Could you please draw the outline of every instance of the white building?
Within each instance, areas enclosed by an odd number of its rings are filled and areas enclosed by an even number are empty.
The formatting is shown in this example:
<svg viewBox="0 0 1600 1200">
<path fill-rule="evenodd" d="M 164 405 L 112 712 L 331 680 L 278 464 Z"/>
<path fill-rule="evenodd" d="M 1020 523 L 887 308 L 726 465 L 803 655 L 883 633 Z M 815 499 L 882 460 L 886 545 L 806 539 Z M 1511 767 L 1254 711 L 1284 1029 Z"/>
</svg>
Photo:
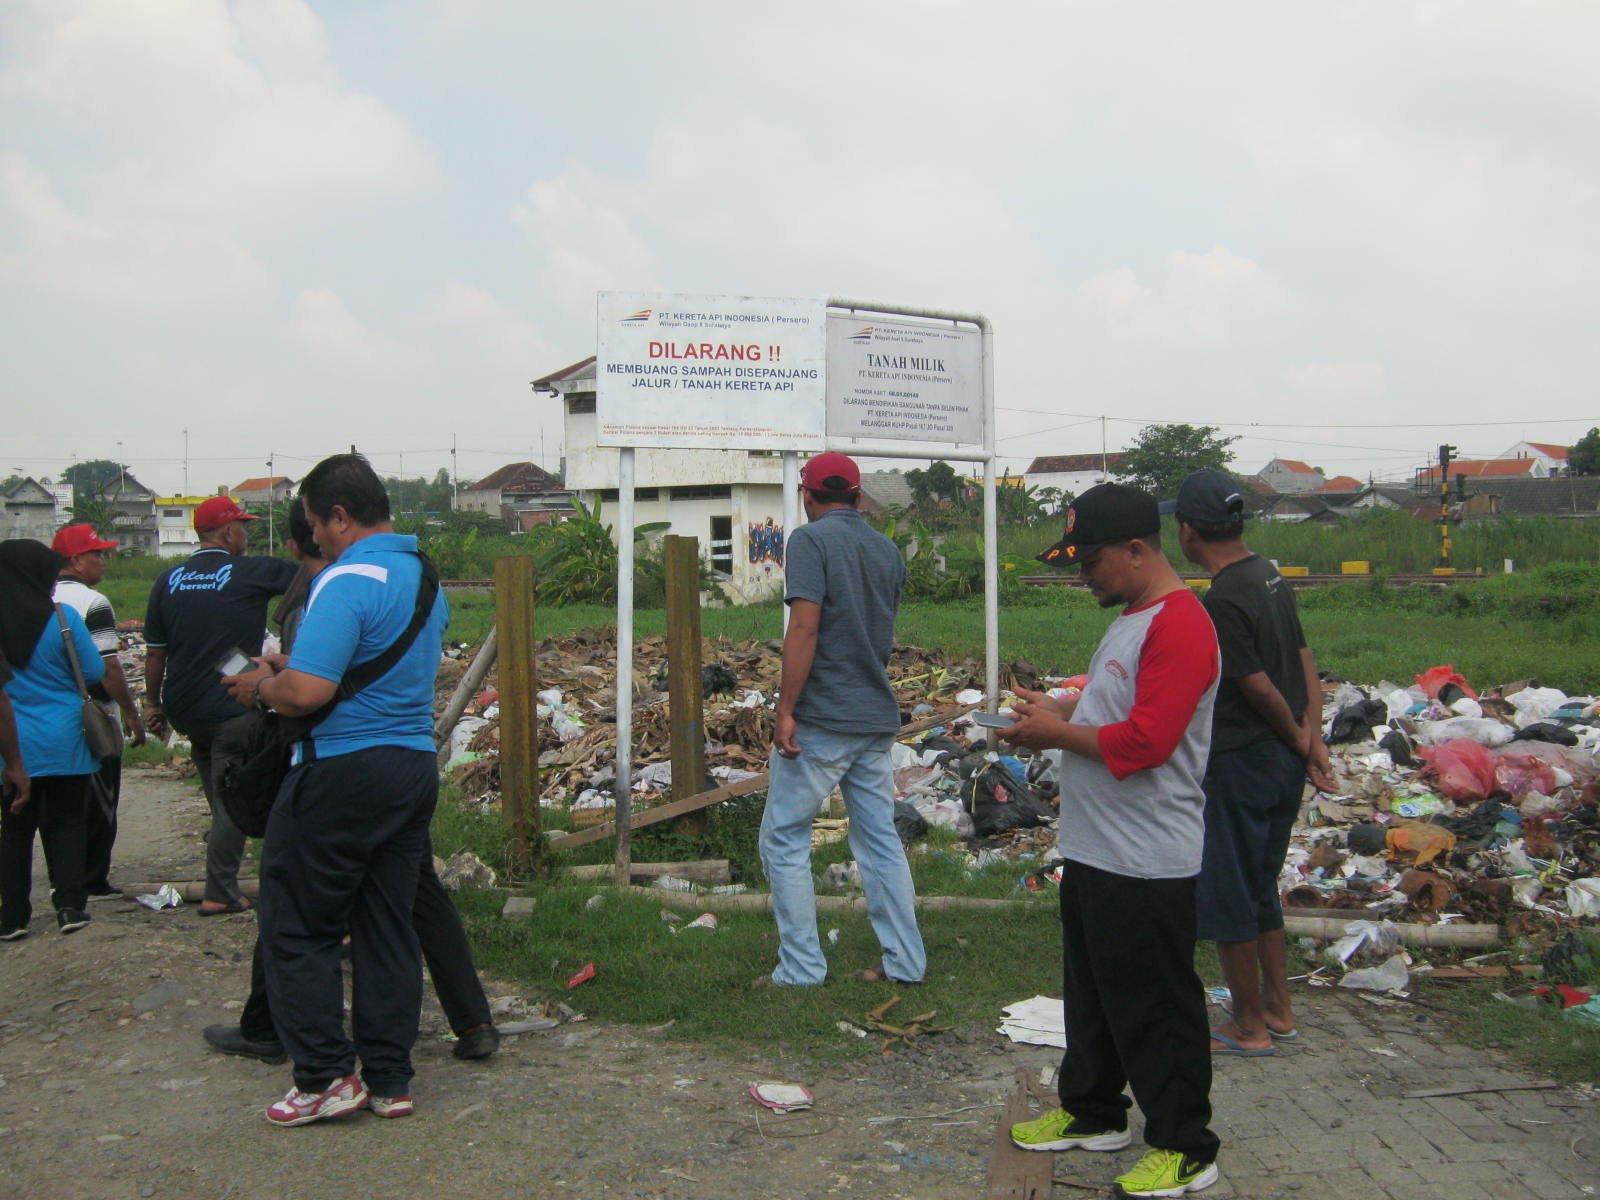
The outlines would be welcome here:
<svg viewBox="0 0 1600 1200">
<path fill-rule="evenodd" d="M 158 553 L 163 557 L 191 554 L 199 545 L 199 537 L 193 528 L 194 510 L 211 496 L 157 496 L 155 500 Z"/>
<path fill-rule="evenodd" d="M 1084 491 L 1099 484 L 1118 480 L 1113 470 L 1123 461 L 1124 452 L 1116 452 L 1035 457 L 1023 474 L 1024 485 L 1030 488 L 1054 488 L 1063 495 L 1078 496 Z"/>
<path fill-rule="evenodd" d="M 671 534 L 697 537 L 708 565 L 726 578 L 723 588 L 734 602 L 753 602 L 781 593 L 784 530 L 781 456 L 775 451 L 639 448 L 635 453 L 635 523 L 669 522 Z M 535 390 L 560 398 L 565 411 L 563 477 L 564 485 L 587 505 L 598 499 L 604 507 L 601 519 L 615 526 L 618 491 L 618 449 L 597 446 L 595 357 L 591 357 L 533 382 Z"/>
<path fill-rule="evenodd" d="M 1322 473 L 1302 461 L 1275 458 L 1258 472 L 1258 477 L 1265 481 L 1275 493 L 1282 495 L 1315 492 L 1322 488 L 1326 481 Z"/>
</svg>

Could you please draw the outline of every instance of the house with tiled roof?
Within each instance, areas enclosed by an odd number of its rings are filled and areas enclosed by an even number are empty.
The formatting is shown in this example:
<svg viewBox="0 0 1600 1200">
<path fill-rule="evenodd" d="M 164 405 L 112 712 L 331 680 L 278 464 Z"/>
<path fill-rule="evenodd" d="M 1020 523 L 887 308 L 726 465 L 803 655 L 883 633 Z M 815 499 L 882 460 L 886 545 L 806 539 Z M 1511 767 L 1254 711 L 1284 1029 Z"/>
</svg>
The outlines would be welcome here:
<svg viewBox="0 0 1600 1200">
<path fill-rule="evenodd" d="M 242 507 L 270 505 L 280 503 L 293 495 L 297 482 L 287 476 L 273 476 L 246 479 L 227 493 Z"/>
<path fill-rule="evenodd" d="M 1025 487 L 1038 489 L 1053 488 L 1065 495 L 1075 496 L 1098 484 L 1116 480 L 1115 470 L 1124 460 L 1125 452 L 1115 452 L 1044 456 L 1034 458 L 1022 476 Z"/>
<path fill-rule="evenodd" d="M 1365 485 L 1358 479 L 1345 475 L 1340 475 L 1329 479 L 1315 491 L 1320 495 L 1333 494 L 1354 493 L 1360 491 Z"/>
<path fill-rule="evenodd" d="M 1547 479 L 1551 473 L 1544 459 L 1530 457 L 1487 460 L 1458 460 L 1450 463 L 1448 469 L 1448 482 L 1453 484 L 1460 476 L 1472 480 L 1527 479 Z M 1418 470 L 1416 480 L 1418 486 L 1437 488 L 1440 480 L 1440 468 L 1435 465 Z"/>
<path fill-rule="evenodd" d="M 1497 457 L 1504 459 L 1529 458 L 1543 462 L 1548 476 L 1566 473 L 1568 466 L 1569 446 L 1520 441 Z"/>
<path fill-rule="evenodd" d="M 1480 496 L 1493 497 L 1492 513 L 1496 515 L 1523 516 L 1543 516 L 1572 519 L 1600 517 L 1600 476 L 1561 476 L 1546 478 L 1470 478 L 1464 484 L 1468 502 Z"/>
<path fill-rule="evenodd" d="M 572 494 L 558 477 L 531 462 L 518 462 L 505 465 L 479 481 L 462 489 L 455 498 L 455 509 L 462 511 L 475 511 L 501 517 L 514 527 L 525 530 L 533 525 L 550 521 L 559 515 L 573 513 Z"/>
<path fill-rule="evenodd" d="M 1322 472 L 1301 461 L 1275 458 L 1257 473 L 1277 494 L 1294 494 L 1314 492 L 1320 489 L 1326 481 Z"/>
<path fill-rule="evenodd" d="M 0 511 L 3 515 L 3 522 L 0 526 L 0 535 L 7 539 L 27 538 L 49 543 L 60 527 L 67 523 L 68 515 L 66 508 L 61 505 L 56 490 L 30 476 L 16 480 L 11 487 L 0 491 Z"/>
<path fill-rule="evenodd" d="M 736 603 L 751 602 L 781 594 L 783 582 L 784 510 L 783 461 L 776 451 L 714 448 L 668 449 L 641 447 L 634 451 L 635 524 L 668 522 L 670 533 L 696 537 L 725 594 Z M 563 481 L 586 505 L 598 501 L 606 506 L 601 520 L 615 526 L 619 479 L 619 451 L 598 445 L 596 358 L 591 356 L 531 382 L 534 392 L 553 399 L 563 407 Z"/>
</svg>

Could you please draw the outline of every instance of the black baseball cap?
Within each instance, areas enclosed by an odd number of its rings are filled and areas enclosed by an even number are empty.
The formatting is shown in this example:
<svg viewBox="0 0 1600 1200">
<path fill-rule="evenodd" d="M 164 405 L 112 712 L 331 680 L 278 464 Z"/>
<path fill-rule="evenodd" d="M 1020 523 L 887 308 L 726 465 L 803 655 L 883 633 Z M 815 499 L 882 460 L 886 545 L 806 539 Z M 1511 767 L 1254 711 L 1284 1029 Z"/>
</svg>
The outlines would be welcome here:
<svg viewBox="0 0 1600 1200">
<path fill-rule="evenodd" d="M 1109 483 L 1095 486 L 1078 497 L 1068 509 L 1063 539 L 1035 557 L 1042 563 L 1059 566 L 1078 566 L 1106 545 L 1157 534 L 1160 528 L 1160 514 L 1156 500 L 1140 489 L 1124 484 Z"/>
<path fill-rule="evenodd" d="M 1162 514 L 1176 515 L 1180 520 L 1215 525 L 1226 525 L 1244 516 L 1244 498 L 1242 489 L 1232 477 L 1220 470 L 1204 469 L 1190 474 L 1182 482 L 1174 500 L 1163 501 L 1158 508 Z"/>
</svg>

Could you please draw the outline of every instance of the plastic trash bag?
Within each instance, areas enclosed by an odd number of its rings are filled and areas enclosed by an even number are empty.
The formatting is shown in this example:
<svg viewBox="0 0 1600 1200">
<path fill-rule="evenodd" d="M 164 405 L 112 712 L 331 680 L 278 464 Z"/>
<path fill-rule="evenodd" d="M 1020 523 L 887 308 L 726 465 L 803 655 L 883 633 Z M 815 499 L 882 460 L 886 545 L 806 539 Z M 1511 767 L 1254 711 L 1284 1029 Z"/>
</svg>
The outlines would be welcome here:
<svg viewBox="0 0 1600 1200">
<path fill-rule="evenodd" d="M 1504 699 L 1516 712 L 1515 723 L 1523 728 L 1547 719 L 1568 700 L 1566 694 L 1555 688 L 1530 687 L 1514 693 Z"/>
<path fill-rule="evenodd" d="M 1326 949 L 1324 954 L 1332 961 L 1339 964 L 1379 960 L 1394 954 L 1399 949 L 1401 942 L 1399 928 L 1393 922 L 1352 921 L 1345 928 L 1345 934 Z"/>
<path fill-rule="evenodd" d="M 914 805 L 902 800 L 896 800 L 894 810 L 894 825 L 902 843 L 909 844 L 925 835 L 930 827 L 928 822 Z"/>
<path fill-rule="evenodd" d="M 1573 918 L 1600 917 L 1600 878 L 1588 877 L 1572 881 L 1565 890 L 1564 897 L 1568 911 Z"/>
<path fill-rule="evenodd" d="M 1390 824 L 1385 833 L 1386 844 L 1391 857 L 1406 854 L 1415 854 L 1415 866 L 1424 866 L 1440 856 L 1447 856 L 1456 845 L 1456 836 L 1444 827 L 1424 821 L 1398 818 Z"/>
<path fill-rule="evenodd" d="M 1453 665 L 1436 666 L 1415 677 L 1417 684 L 1423 691 L 1425 696 L 1430 699 L 1438 698 L 1441 690 L 1447 684 L 1455 684 L 1466 695 L 1475 699 L 1478 694 L 1467 685 L 1465 678 L 1455 671 Z"/>
<path fill-rule="evenodd" d="M 1498 789 L 1517 797 L 1532 791 L 1548 796 L 1559 786 L 1556 773 L 1549 763 L 1539 756 L 1531 753 L 1502 753 L 1495 761 L 1495 781 Z"/>
<path fill-rule="evenodd" d="M 1510 726 L 1491 718 L 1475 718 L 1458 716 L 1443 720 L 1423 723 L 1418 731 L 1418 740 L 1424 743 L 1437 746 L 1458 739 L 1467 739 L 1487 747 L 1497 747 L 1508 743 L 1515 738 L 1515 732 Z"/>
<path fill-rule="evenodd" d="M 1479 802 L 1497 789 L 1496 760 L 1488 750 L 1474 740 L 1459 738 L 1439 745 L 1419 747 L 1417 754 L 1430 768 L 1437 780 L 1438 791 L 1454 801 Z"/>
<path fill-rule="evenodd" d="M 1364 698 L 1337 710 L 1328 732 L 1327 741 L 1331 744 L 1362 741 L 1369 739 L 1373 727 L 1383 725 L 1388 721 L 1388 709 L 1384 701 Z"/>
<path fill-rule="evenodd" d="M 1379 991 L 1398 991 L 1404 989 L 1409 982 L 1409 974 L 1403 954 L 1395 954 L 1379 966 L 1352 970 L 1341 979 L 1338 986 L 1345 988 Z"/>
<path fill-rule="evenodd" d="M 1028 786 L 1017 779 L 1004 767 L 996 763 L 990 763 L 967 779 L 962 786 L 963 801 L 973 820 L 976 836 L 985 837 L 1013 829 L 1037 826 L 1052 820 L 1057 815 Z"/>
</svg>

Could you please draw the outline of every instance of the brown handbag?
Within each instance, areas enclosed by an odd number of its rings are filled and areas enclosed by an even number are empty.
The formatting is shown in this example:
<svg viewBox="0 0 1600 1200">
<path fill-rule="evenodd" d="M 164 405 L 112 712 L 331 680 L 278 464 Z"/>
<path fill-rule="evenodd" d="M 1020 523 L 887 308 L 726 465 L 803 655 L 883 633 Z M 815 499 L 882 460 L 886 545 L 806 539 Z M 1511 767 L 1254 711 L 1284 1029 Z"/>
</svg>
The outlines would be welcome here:
<svg viewBox="0 0 1600 1200">
<path fill-rule="evenodd" d="M 55 606 L 66 650 L 80 694 L 83 700 L 82 719 L 83 732 L 91 754 L 98 759 L 121 756 L 123 748 L 123 734 L 118 720 L 106 711 L 100 702 L 89 696 L 63 607 L 58 602 Z"/>
</svg>

